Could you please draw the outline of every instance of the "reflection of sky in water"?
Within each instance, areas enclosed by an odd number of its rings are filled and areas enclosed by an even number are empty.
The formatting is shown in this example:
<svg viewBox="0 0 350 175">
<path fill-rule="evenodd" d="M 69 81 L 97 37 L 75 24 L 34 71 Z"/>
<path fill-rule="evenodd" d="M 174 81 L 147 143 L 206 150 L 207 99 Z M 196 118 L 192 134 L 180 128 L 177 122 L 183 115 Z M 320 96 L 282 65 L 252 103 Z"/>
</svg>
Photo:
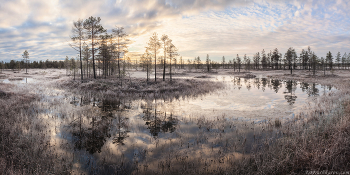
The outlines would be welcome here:
<svg viewBox="0 0 350 175">
<path fill-rule="evenodd" d="M 88 160 L 93 159 L 95 163 L 103 161 L 109 164 L 118 163 L 119 160 L 132 161 L 136 159 L 140 162 L 146 161 L 153 162 L 160 160 L 169 152 L 180 153 L 185 150 L 190 150 L 194 152 L 203 152 L 203 156 L 210 157 L 216 154 L 207 151 L 224 147 L 227 143 L 232 144 L 242 142 L 243 138 L 247 138 L 247 144 L 251 144 L 253 136 L 257 130 L 251 130 L 254 125 L 254 121 L 258 123 L 272 117 L 283 117 L 293 115 L 295 111 L 303 106 L 307 100 L 328 91 L 328 88 L 317 84 L 309 84 L 287 81 L 279 81 L 267 79 L 239 79 L 227 76 L 225 80 L 228 88 L 194 98 L 189 98 L 171 101 L 157 100 L 129 100 L 125 97 L 120 99 L 98 99 L 91 97 L 64 95 L 66 92 L 53 89 L 40 92 L 47 95 L 41 100 L 43 119 L 55 127 L 51 129 L 58 132 L 51 132 L 54 136 L 52 142 L 62 142 L 59 140 L 66 140 L 72 146 L 62 151 L 73 152 L 77 156 L 83 156 L 75 162 L 85 169 L 88 169 L 82 160 Z M 250 121 L 247 125 L 241 125 L 239 120 Z M 242 153 L 243 148 L 237 148 L 236 153 Z M 146 149 L 148 153 L 148 159 L 143 158 Z M 223 81 L 220 77 L 211 81 Z M 57 120 L 49 116 L 57 116 Z"/>
<path fill-rule="evenodd" d="M 303 83 L 295 81 L 282 81 L 259 78 L 246 79 L 242 78 L 224 77 L 226 78 L 216 78 L 211 81 L 225 81 L 228 86 L 227 88 L 218 92 L 212 93 L 194 99 L 172 102 L 176 104 L 173 110 L 178 111 L 182 111 L 187 114 L 194 112 L 205 115 L 207 113 L 212 112 L 212 115 L 222 112 L 231 117 L 245 117 L 254 118 L 254 116 L 273 118 L 276 117 L 294 116 L 293 112 L 296 112 L 304 106 L 306 102 L 312 101 L 316 97 L 325 93 L 329 92 L 329 90 L 334 88 L 313 83 Z"/>
</svg>

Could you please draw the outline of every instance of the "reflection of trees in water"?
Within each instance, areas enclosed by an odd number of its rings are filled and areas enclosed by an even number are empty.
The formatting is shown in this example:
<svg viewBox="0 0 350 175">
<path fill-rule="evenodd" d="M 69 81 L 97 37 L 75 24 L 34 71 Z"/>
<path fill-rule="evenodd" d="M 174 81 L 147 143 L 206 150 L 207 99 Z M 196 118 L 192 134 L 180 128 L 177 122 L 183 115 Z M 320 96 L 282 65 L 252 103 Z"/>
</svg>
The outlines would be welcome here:
<svg viewBox="0 0 350 175">
<path fill-rule="evenodd" d="M 295 81 L 289 80 L 285 82 L 286 91 L 284 92 L 285 96 L 284 96 L 287 101 L 290 105 L 293 105 L 295 102 L 297 98 L 297 96 L 292 94 L 296 92 L 295 91 L 297 87 L 298 83 Z"/>
<path fill-rule="evenodd" d="M 318 84 L 312 83 L 311 88 L 310 86 L 310 91 L 308 93 L 309 96 L 319 96 L 319 89 L 315 86 Z"/>
<path fill-rule="evenodd" d="M 83 115 L 79 115 L 81 116 L 76 120 L 74 121 L 69 125 L 72 127 L 72 131 L 71 131 L 73 136 L 74 148 L 80 150 L 84 149 L 90 153 L 91 154 L 95 153 L 96 152 L 101 152 L 101 149 L 105 142 L 107 137 L 110 137 L 109 130 L 111 122 L 110 121 L 107 117 L 101 117 L 91 116 L 91 117 Z"/>
<path fill-rule="evenodd" d="M 157 105 L 153 105 L 149 102 L 145 103 L 147 104 L 141 104 L 141 109 L 143 109 L 144 117 L 143 115 L 143 120 L 146 121 L 147 129 L 149 129 L 151 134 L 154 138 L 158 138 L 159 133 L 164 132 L 162 133 L 168 132 L 173 133 L 176 129 L 176 127 L 178 123 L 178 119 L 171 114 L 168 118 L 166 112 L 163 112 L 157 111 Z"/>
<path fill-rule="evenodd" d="M 309 97 L 312 96 L 319 96 L 319 89 L 315 86 L 319 85 L 315 83 L 308 84 L 310 83 L 300 83 L 300 88 L 301 86 L 302 91 L 307 93 Z"/>
<path fill-rule="evenodd" d="M 90 124 L 92 126 L 91 127 L 87 129 L 92 131 L 91 132 L 87 132 L 86 135 L 85 149 L 91 154 L 95 153 L 96 152 L 101 152 L 101 149 L 105 142 L 107 137 L 111 137 L 111 136 L 108 131 L 109 131 L 110 125 L 111 124 L 109 120 L 105 120 L 108 118 L 103 118 L 99 120 L 97 120 L 97 117 L 92 117 L 92 120 Z"/>
<path fill-rule="evenodd" d="M 242 86 L 241 82 L 241 78 L 237 77 L 239 78 L 234 78 L 233 81 L 234 85 L 238 87 L 239 91 L 240 90 Z"/>
<path fill-rule="evenodd" d="M 279 90 L 282 86 L 282 81 L 280 80 L 271 80 L 271 85 L 273 89 L 277 94 Z"/>
<path fill-rule="evenodd" d="M 267 85 L 268 85 L 268 81 L 267 78 L 263 78 L 261 79 L 262 87 L 263 92 L 264 92 Z"/>
<path fill-rule="evenodd" d="M 120 144 L 124 145 L 124 141 L 127 137 L 128 129 L 128 119 L 120 114 L 124 111 L 131 108 L 131 102 L 127 103 L 125 99 L 121 101 L 122 100 L 116 99 L 109 99 L 99 100 L 88 98 L 90 100 L 85 100 L 82 97 L 80 101 L 81 106 L 88 104 L 87 101 L 89 101 L 90 106 L 86 105 L 87 109 L 82 111 L 78 118 L 73 120 L 69 125 L 71 126 L 71 132 L 73 136 L 74 148 L 80 150 L 86 149 L 90 154 L 94 154 L 96 152 L 101 152 L 101 148 L 105 143 L 107 139 L 111 137 L 110 131 L 112 126 L 113 119 L 115 119 L 117 131 L 116 135 L 113 139 L 113 143 Z M 73 98 L 73 102 L 70 104 L 76 105 L 76 98 Z M 115 117 L 114 115 L 117 111 L 117 116 Z M 81 103 L 85 101 L 85 103 Z"/>
<path fill-rule="evenodd" d="M 312 96 L 319 96 L 320 91 L 318 87 L 317 89 L 318 84 L 314 83 L 299 82 L 291 80 L 285 81 L 274 79 L 261 78 L 249 79 L 243 79 L 243 81 L 241 78 L 235 77 L 232 81 L 234 85 L 240 89 L 242 85 L 242 80 L 246 87 L 249 91 L 250 90 L 252 86 L 252 85 L 258 89 L 262 88 L 262 91 L 265 91 L 266 87 L 267 87 L 277 93 L 282 88 L 284 84 L 286 89 L 283 93 L 285 94 L 285 98 L 290 105 L 294 104 L 297 98 L 295 94 L 296 88 L 297 90 L 297 85 L 300 84 L 300 87 L 303 93 L 304 91 L 309 97 Z M 333 86 L 323 86 L 324 94 L 326 89 L 331 90 Z"/>
<path fill-rule="evenodd" d="M 261 85 L 260 79 L 259 78 L 255 78 L 254 81 L 253 85 L 254 83 L 254 87 L 257 87 L 255 88 L 260 89 Z"/>
<path fill-rule="evenodd" d="M 116 136 L 114 136 L 113 140 L 113 144 L 121 145 L 125 145 L 124 141 L 128 136 L 128 132 L 131 132 L 128 130 L 129 124 L 129 118 L 122 116 L 122 113 L 120 112 L 117 113 L 116 121 L 116 125 L 117 129 L 116 134 L 117 132 Z"/>
<path fill-rule="evenodd" d="M 251 84 L 249 79 L 244 79 L 244 82 L 248 91 L 250 91 L 251 87 Z"/>
</svg>

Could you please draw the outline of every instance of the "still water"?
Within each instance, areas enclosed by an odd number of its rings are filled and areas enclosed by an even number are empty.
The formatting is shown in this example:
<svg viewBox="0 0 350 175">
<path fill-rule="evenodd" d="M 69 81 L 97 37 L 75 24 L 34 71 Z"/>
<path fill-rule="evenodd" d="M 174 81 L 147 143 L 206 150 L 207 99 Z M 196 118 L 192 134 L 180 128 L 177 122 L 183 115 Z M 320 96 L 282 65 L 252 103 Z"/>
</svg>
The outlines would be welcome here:
<svg viewBox="0 0 350 175">
<path fill-rule="evenodd" d="M 282 120 L 291 118 L 307 104 L 317 100 L 318 96 L 325 94 L 335 89 L 330 86 L 324 86 L 320 84 L 278 80 L 263 78 L 255 78 L 249 79 L 230 77 L 224 77 L 211 81 L 225 81 L 226 88 L 196 97 L 182 97 L 171 99 L 143 99 L 131 97 L 99 99 L 91 95 L 82 96 L 68 93 L 62 90 L 54 89 L 38 92 L 42 94 L 41 99 L 37 104 L 40 118 L 50 126 L 51 145 L 59 145 L 58 151 L 69 155 L 74 162 L 74 169 L 76 173 L 97 173 L 106 174 L 118 172 L 128 174 L 142 169 L 146 171 L 150 170 L 159 171 L 159 165 L 168 162 L 172 162 L 173 166 L 178 166 L 183 159 L 192 160 L 199 159 L 204 161 L 209 160 L 220 160 L 228 154 L 234 154 L 238 158 L 248 154 L 256 139 L 269 134 L 273 137 L 278 137 L 275 132 L 263 133 L 264 128 L 262 123 L 278 118 Z"/>
</svg>

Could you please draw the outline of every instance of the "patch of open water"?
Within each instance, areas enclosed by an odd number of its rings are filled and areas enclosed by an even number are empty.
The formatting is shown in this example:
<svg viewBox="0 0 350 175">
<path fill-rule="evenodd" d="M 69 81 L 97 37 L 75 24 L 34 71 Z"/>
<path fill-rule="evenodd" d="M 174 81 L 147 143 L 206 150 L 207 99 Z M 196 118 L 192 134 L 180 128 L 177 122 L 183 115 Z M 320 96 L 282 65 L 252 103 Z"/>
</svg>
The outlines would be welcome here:
<svg viewBox="0 0 350 175">
<path fill-rule="evenodd" d="M 150 168 L 157 168 L 159 161 L 167 160 L 170 156 L 172 160 L 178 157 L 189 155 L 193 158 L 200 156 L 201 159 L 211 159 L 233 153 L 243 155 L 249 152 L 256 139 L 270 134 L 272 138 L 278 137 L 278 132 L 263 133 L 264 127 L 262 123 L 275 118 L 292 118 L 307 103 L 316 100 L 318 96 L 325 94 L 335 89 L 330 86 L 319 85 L 321 84 L 258 78 L 249 79 L 230 77 L 221 77 L 211 81 L 224 81 L 228 86 L 224 89 L 193 98 L 181 98 L 168 101 L 161 99 L 155 99 L 149 100 L 126 97 L 118 99 L 102 99 L 94 98 L 93 95 L 85 96 L 70 94 L 64 91 L 52 89 L 44 93 L 39 104 L 41 108 L 40 117 L 51 126 L 52 143 L 59 143 L 66 146 L 59 148 L 64 152 L 73 154 L 76 172 L 90 172 L 92 167 L 107 167 L 100 173 L 107 173 L 116 169 L 110 170 L 113 164 L 115 168 L 120 168 L 120 164 L 129 164 L 131 169 L 131 165 L 137 162 L 137 166 L 146 165 Z"/>
</svg>

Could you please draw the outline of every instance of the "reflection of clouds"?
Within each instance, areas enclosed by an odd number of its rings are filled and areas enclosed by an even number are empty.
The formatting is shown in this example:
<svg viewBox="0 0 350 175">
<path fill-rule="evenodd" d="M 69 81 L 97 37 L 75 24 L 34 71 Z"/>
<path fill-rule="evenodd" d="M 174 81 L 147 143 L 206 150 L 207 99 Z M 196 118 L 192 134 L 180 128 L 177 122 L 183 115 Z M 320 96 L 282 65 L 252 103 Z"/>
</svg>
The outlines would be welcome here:
<svg viewBox="0 0 350 175">
<path fill-rule="evenodd" d="M 69 146 L 59 149 L 59 153 L 72 152 L 79 158 L 81 165 L 80 170 L 90 166 L 85 164 L 88 160 L 101 167 L 114 167 L 111 165 L 119 165 L 112 172 L 120 171 L 121 164 L 130 170 L 136 165 L 160 172 L 155 168 L 166 166 L 171 162 L 171 167 L 175 169 L 187 163 L 198 168 L 206 168 L 211 171 L 218 167 L 224 168 L 228 167 L 232 161 L 239 160 L 243 157 L 249 156 L 254 144 L 259 144 L 258 139 L 265 136 L 272 137 L 276 134 L 273 130 L 266 132 L 261 130 L 269 128 L 261 125 L 262 121 L 270 118 L 279 117 L 290 113 L 293 108 L 287 108 L 283 92 L 292 92 L 301 95 L 308 96 L 307 91 L 321 87 L 316 84 L 302 85 L 304 89 L 303 93 L 300 87 L 301 85 L 284 81 L 277 83 L 280 90 L 276 93 L 271 79 L 248 79 L 250 80 L 240 79 L 240 83 L 226 81 L 232 84 L 245 87 L 247 82 L 252 86 L 249 91 L 245 88 L 238 89 L 233 87 L 222 90 L 216 93 L 207 94 L 195 99 L 191 98 L 171 102 L 160 100 L 141 100 L 132 101 L 127 98 L 102 100 L 89 97 L 75 97 L 66 96 L 64 102 L 53 99 L 58 98 L 55 93 L 51 93 L 52 97 L 45 99 L 43 108 L 55 109 L 53 113 L 61 113 L 60 117 L 54 120 L 51 115 L 45 115 L 53 111 L 44 111 L 40 117 L 46 121 L 52 124 L 52 132 L 58 126 L 57 133 L 52 133 L 51 140 L 58 146 L 62 145 Z M 240 111 L 234 110 L 225 110 L 231 102 L 253 103 L 257 105 Z M 260 103 L 266 106 L 271 98 L 274 108 L 268 111 L 260 110 L 254 111 L 250 109 L 259 107 Z M 217 103 L 208 110 L 201 108 L 202 102 L 205 106 L 210 99 Z M 255 84 L 265 82 L 265 92 Z M 156 124 L 157 137 L 154 137 L 155 129 L 151 129 Z M 224 107 L 213 110 L 216 106 L 224 105 Z M 197 108 L 193 108 L 192 104 L 198 102 Z M 240 96 L 249 94 L 252 96 Z M 207 166 L 208 162 L 213 166 Z"/>
</svg>

